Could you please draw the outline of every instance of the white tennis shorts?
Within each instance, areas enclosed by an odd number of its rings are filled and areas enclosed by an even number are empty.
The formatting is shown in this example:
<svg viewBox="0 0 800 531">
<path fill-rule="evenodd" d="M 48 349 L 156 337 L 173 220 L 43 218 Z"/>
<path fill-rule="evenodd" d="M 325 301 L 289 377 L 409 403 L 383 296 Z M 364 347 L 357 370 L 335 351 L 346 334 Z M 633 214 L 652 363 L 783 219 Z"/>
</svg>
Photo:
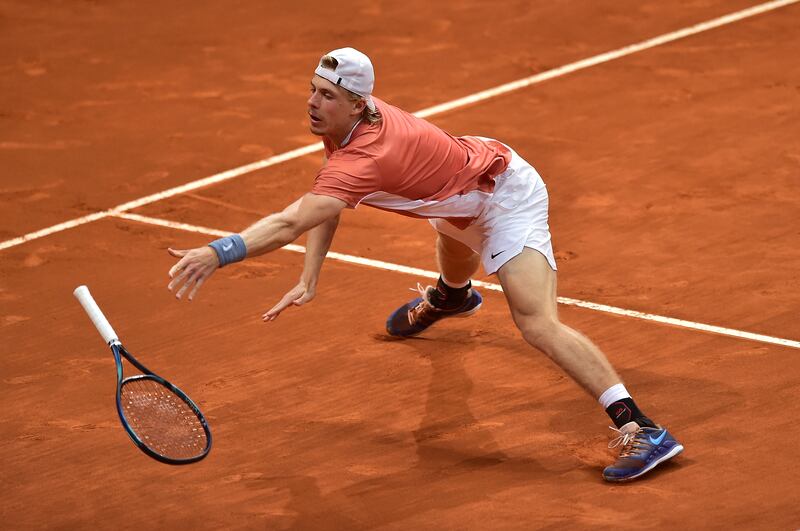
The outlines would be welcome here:
<svg viewBox="0 0 800 531">
<path fill-rule="evenodd" d="M 545 184 L 536 170 L 512 149 L 512 159 L 507 169 L 495 178 L 495 187 L 493 193 L 489 195 L 480 214 L 473 223 L 463 230 L 440 218 L 430 219 L 431 225 L 438 231 L 468 246 L 480 255 L 483 267 L 487 275 L 494 274 L 504 264 L 522 252 L 525 247 L 535 249 L 544 255 L 553 271 L 557 270 L 548 223 L 548 196 Z"/>
</svg>

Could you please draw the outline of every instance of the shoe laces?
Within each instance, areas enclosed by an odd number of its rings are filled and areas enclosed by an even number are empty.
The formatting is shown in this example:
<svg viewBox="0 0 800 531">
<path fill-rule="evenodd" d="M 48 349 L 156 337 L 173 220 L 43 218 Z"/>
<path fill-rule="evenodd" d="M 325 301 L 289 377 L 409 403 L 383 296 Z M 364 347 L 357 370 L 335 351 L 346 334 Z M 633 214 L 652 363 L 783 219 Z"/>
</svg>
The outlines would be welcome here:
<svg viewBox="0 0 800 531">
<path fill-rule="evenodd" d="M 433 288 L 429 284 L 428 286 L 424 286 L 420 283 L 418 281 L 416 288 L 409 288 L 410 291 L 414 292 L 418 292 L 419 296 L 424 300 L 428 299 L 427 293 L 429 288 Z"/>
<path fill-rule="evenodd" d="M 413 308 L 408 311 L 409 324 L 414 325 L 420 314 L 426 311 L 437 310 L 429 301 L 428 291 L 433 286 L 427 286 L 423 287 L 422 283 L 417 283 L 417 288 L 408 288 L 412 291 L 417 291 L 422 300 Z"/>
<path fill-rule="evenodd" d="M 618 436 L 610 441 L 607 448 L 615 448 L 621 446 L 619 458 L 626 457 L 639 454 L 648 447 L 642 441 L 642 437 L 644 433 L 641 427 L 635 431 L 627 433 L 613 426 L 609 426 L 609 428 L 618 433 Z"/>
</svg>

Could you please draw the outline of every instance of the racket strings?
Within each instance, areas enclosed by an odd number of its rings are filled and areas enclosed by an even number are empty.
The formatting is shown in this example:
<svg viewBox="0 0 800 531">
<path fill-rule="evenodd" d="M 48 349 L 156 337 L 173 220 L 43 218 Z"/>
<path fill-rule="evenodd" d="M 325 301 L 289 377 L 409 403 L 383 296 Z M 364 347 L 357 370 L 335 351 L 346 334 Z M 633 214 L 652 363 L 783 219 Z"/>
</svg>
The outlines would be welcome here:
<svg viewBox="0 0 800 531">
<path fill-rule="evenodd" d="M 121 401 L 126 420 L 139 439 L 152 450 L 166 457 L 174 459 L 187 459 L 203 453 L 207 449 L 208 441 L 204 428 L 196 414 L 184 400 L 157 381 L 145 378 L 125 381 L 121 391 Z"/>
</svg>

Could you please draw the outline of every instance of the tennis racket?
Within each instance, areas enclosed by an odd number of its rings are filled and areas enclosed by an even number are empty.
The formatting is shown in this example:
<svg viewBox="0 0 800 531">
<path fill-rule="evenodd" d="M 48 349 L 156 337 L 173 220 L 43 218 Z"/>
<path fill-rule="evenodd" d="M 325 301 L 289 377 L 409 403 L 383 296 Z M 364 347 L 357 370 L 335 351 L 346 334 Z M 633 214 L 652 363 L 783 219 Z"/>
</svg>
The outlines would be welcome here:
<svg viewBox="0 0 800 531">
<path fill-rule="evenodd" d="M 187 395 L 174 385 L 152 372 L 138 361 L 124 348 L 117 335 L 93 298 L 86 286 L 79 286 L 73 293 L 85 310 L 105 342 L 109 345 L 115 360 L 117 372 L 116 405 L 121 423 L 132 440 L 144 453 L 161 462 L 175 465 L 192 463 L 204 458 L 210 450 L 212 438 L 208 424 L 201 411 Z M 122 356 L 142 373 L 123 378 Z"/>
</svg>

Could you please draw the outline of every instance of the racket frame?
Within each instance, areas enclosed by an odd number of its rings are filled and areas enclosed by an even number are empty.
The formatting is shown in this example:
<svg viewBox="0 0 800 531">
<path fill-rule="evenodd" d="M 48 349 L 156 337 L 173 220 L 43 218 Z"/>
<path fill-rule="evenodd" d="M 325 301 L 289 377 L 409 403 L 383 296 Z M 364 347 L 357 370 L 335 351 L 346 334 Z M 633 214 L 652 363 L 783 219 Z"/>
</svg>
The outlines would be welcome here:
<svg viewBox="0 0 800 531">
<path fill-rule="evenodd" d="M 119 417 L 126 432 L 139 449 L 149 456 L 159 461 L 167 464 L 178 465 L 194 463 L 202 459 L 209 453 L 212 443 L 212 437 L 207 421 L 197 405 L 182 391 L 176 386 L 151 371 L 137 360 L 124 348 L 117 335 L 93 298 L 86 286 L 82 285 L 75 289 L 73 293 L 80 303 L 104 340 L 111 349 L 115 361 L 117 373 L 116 404 Z M 203 452 L 193 457 L 182 459 L 171 458 L 158 453 L 149 447 L 138 436 L 129 424 L 125 417 L 121 399 L 122 387 L 127 381 L 146 379 L 153 380 L 165 387 L 188 405 L 198 418 L 205 432 L 207 444 Z M 143 374 L 124 377 L 123 371 L 122 356 Z"/>
<path fill-rule="evenodd" d="M 211 451 L 212 437 L 208 423 L 197 405 L 181 390 L 173 384 L 149 370 L 127 351 L 120 341 L 117 339 L 112 341 L 109 345 L 114 356 L 117 372 L 116 405 L 119 418 L 127 434 L 137 447 L 147 455 L 159 461 L 167 464 L 178 465 L 194 463 L 204 458 Z M 126 382 L 145 379 L 153 380 L 165 387 L 184 402 L 193 412 L 197 417 L 204 431 L 207 443 L 202 453 L 192 457 L 180 459 L 167 457 L 150 448 L 136 433 L 129 424 L 125 416 L 122 401 L 122 387 Z M 122 356 L 144 374 L 123 377 L 123 371 Z"/>
</svg>

